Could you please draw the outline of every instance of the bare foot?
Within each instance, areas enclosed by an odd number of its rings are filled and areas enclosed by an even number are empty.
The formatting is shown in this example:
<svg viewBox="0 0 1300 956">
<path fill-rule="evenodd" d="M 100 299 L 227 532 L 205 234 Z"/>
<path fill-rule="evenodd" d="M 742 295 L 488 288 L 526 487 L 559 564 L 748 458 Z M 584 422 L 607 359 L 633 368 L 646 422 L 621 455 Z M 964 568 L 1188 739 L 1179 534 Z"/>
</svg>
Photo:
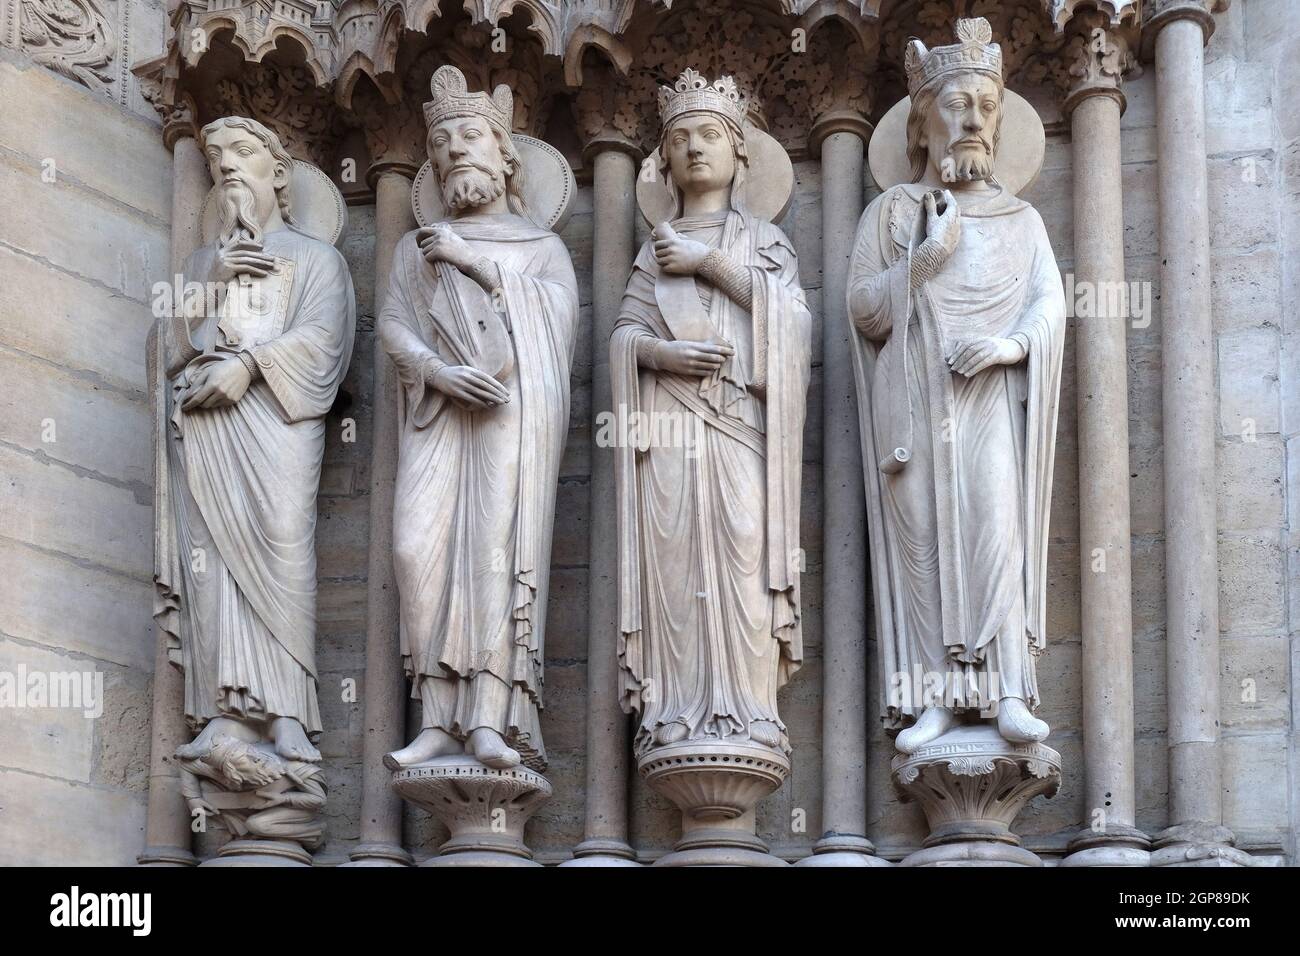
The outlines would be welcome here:
<svg viewBox="0 0 1300 956">
<path fill-rule="evenodd" d="M 1036 742 L 1047 738 L 1050 729 L 1046 722 L 1034 717 L 1023 700 L 1012 697 L 1000 699 L 997 720 L 998 733 L 1005 739 L 1011 742 Z"/>
<path fill-rule="evenodd" d="M 193 741 L 177 748 L 174 755 L 177 759 L 189 760 L 198 759 L 210 751 L 214 739 L 227 722 L 221 718 L 215 718 L 207 722 Z"/>
<path fill-rule="evenodd" d="M 898 734 L 894 745 L 900 752 L 910 754 L 943 735 L 955 724 L 957 719 L 955 713 L 949 708 L 938 706 L 931 706 L 926 708 L 915 724 Z"/>
<path fill-rule="evenodd" d="M 450 734 L 438 728 L 424 728 L 409 745 L 384 756 L 383 763 L 390 771 L 394 771 L 428 761 L 437 757 L 463 753 L 465 748 L 457 739 Z"/>
<path fill-rule="evenodd" d="M 313 746 L 299 721 L 289 717 L 277 717 L 272 725 L 271 736 L 277 754 L 285 759 L 309 762 L 318 762 L 322 759 L 319 750 Z"/>
<path fill-rule="evenodd" d="M 749 729 L 749 737 L 756 743 L 775 748 L 779 745 L 781 736 L 779 728 L 772 720 L 756 720 L 751 723 Z"/>
<path fill-rule="evenodd" d="M 654 730 L 653 739 L 655 744 L 661 746 L 679 742 L 687 737 L 689 730 L 685 723 L 678 721 L 674 721 L 659 726 Z"/>
<path fill-rule="evenodd" d="M 490 728 L 480 727 L 473 731 L 466 743 L 466 750 L 487 767 L 498 769 L 506 769 L 518 765 L 521 761 L 520 753 L 507 746 L 500 734 Z"/>
</svg>

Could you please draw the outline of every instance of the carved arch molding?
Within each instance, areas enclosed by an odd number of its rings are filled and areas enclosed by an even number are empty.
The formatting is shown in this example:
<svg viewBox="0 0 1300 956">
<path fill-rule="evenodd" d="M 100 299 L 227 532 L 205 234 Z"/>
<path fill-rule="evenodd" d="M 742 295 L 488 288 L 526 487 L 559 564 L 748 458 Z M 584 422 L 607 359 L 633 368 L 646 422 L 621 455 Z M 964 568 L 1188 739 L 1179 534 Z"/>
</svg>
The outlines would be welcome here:
<svg viewBox="0 0 1300 956">
<path fill-rule="evenodd" d="M 583 147 L 597 139 L 618 139 L 633 151 L 646 152 L 655 133 L 654 90 L 687 66 L 736 76 L 755 102 L 753 119 L 771 131 L 796 158 L 816 150 L 818 128 L 843 118 L 871 122 L 904 92 L 900 54 L 909 35 L 932 44 L 950 42 L 951 23 L 959 16 L 987 16 L 1003 48 L 1010 86 L 1062 99 L 1081 75 L 1096 76 L 1096 31 L 1113 36 L 1121 51 L 1138 48 L 1142 0 L 166 0 L 165 52 L 131 67 L 144 96 L 161 114 L 168 144 L 220 115 L 242 112 L 276 129 L 291 152 L 330 171 L 357 199 L 366 192 L 365 173 L 385 164 L 418 165 L 424 155 L 421 110 L 432 71 L 443 62 L 460 66 L 480 89 L 507 82 L 515 93 L 515 129 L 552 140 L 580 164 Z M 125 73 L 124 32 L 133 0 L 0 0 L 0 41 L 71 79 L 110 95 Z M 1103 64 L 1113 74 L 1132 67 L 1128 55 Z M 137 0 L 137 17 L 155 11 Z"/>
</svg>

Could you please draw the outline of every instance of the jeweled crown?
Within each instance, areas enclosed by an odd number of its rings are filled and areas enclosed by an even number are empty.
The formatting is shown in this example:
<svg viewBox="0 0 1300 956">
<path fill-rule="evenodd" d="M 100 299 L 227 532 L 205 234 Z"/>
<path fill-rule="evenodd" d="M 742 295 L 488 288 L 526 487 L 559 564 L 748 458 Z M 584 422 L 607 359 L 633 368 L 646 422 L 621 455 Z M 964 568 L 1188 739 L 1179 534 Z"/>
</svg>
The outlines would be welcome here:
<svg viewBox="0 0 1300 956">
<path fill-rule="evenodd" d="M 438 123 L 449 118 L 469 116 L 482 116 L 508 136 L 513 124 L 513 97 L 508 85 L 498 85 L 490 96 L 485 92 L 468 92 L 466 78 L 455 66 L 443 65 L 434 72 L 431 81 L 432 99 L 422 106 L 427 127 L 431 129 Z"/>
<path fill-rule="evenodd" d="M 957 19 L 955 27 L 958 44 L 937 47 L 929 51 L 919 39 L 910 39 L 904 53 L 909 95 L 913 98 L 922 90 L 945 75 L 955 72 L 977 71 L 990 75 L 1001 87 L 1003 82 L 1001 45 L 993 42 L 992 27 L 984 17 Z"/>
<path fill-rule="evenodd" d="M 711 85 L 698 71 L 688 68 L 677 79 L 672 87 L 659 86 L 658 105 L 661 127 L 665 130 L 674 118 L 686 113 L 698 111 L 708 111 L 722 115 L 739 127 L 743 127 L 748 110 L 748 99 L 739 89 L 733 77 L 721 76 Z"/>
</svg>

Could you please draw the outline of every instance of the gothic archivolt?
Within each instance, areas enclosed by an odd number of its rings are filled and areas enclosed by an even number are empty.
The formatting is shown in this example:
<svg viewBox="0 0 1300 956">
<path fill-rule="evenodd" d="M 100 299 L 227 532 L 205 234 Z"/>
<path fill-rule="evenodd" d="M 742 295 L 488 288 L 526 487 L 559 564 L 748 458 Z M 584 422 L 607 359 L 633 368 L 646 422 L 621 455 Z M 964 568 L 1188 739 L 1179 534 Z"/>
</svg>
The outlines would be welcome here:
<svg viewBox="0 0 1300 956">
<path fill-rule="evenodd" d="M 1059 101 L 1089 81 L 1113 84 L 1132 66 L 1140 13 L 1136 0 L 923 0 L 839 2 L 828 0 L 701 0 L 667 3 L 662 0 L 464 0 L 347 0 L 335 6 L 288 0 L 267 13 L 252 4 L 233 6 L 213 0 L 192 0 L 173 6 L 166 53 L 133 66 L 146 95 L 170 123 L 199 124 L 230 113 L 252 116 L 276 131 L 292 155 L 334 170 L 351 130 L 362 130 L 370 163 L 407 162 L 423 153 L 416 107 L 437 65 L 455 64 L 478 90 L 504 83 L 515 93 L 514 131 L 568 142 L 572 159 L 594 140 L 616 138 L 642 156 L 654 146 L 654 88 L 692 65 L 709 75 L 733 75 L 754 103 L 749 120 L 771 133 L 794 158 L 816 153 L 823 131 L 872 122 L 903 93 L 902 51 L 909 36 L 930 44 L 942 42 L 958 16 L 985 16 L 1003 45 L 1008 84 L 1015 88 L 1043 88 Z M 96 0 L 60 0 L 92 7 Z M 57 0 L 22 0 L 41 7 Z"/>
</svg>

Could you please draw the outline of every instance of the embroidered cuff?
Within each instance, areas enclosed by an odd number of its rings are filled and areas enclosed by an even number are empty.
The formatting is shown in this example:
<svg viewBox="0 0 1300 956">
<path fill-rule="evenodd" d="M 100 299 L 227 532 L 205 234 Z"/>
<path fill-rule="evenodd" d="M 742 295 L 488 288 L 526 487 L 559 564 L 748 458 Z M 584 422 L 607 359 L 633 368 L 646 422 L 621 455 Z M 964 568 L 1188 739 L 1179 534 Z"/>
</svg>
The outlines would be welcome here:
<svg viewBox="0 0 1300 956">
<path fill-rule="evenodd" d="M 256 360 L 252 354 L 248 350 L 243 350 L 237 353 L 238 358 L 249 373 L 251 381 L 257 381 L 261 376 L 260 370 Z"/>
<path fill-rule="evenodd" d="M 719 249 L 712 249 L 701 263 L 698 271 L 704 278 L 738 304 L 746 308 L 752 308 L 752 279 L 748 269 L 736 263 Z"/>
<path fill-rule="evenodd" d="M 465 269 L 465 274 L 476 282 L 486 291 L 490 293 L 501 286 L 498 265 L 484 256 L 479 256 Z"/>
</svg>

